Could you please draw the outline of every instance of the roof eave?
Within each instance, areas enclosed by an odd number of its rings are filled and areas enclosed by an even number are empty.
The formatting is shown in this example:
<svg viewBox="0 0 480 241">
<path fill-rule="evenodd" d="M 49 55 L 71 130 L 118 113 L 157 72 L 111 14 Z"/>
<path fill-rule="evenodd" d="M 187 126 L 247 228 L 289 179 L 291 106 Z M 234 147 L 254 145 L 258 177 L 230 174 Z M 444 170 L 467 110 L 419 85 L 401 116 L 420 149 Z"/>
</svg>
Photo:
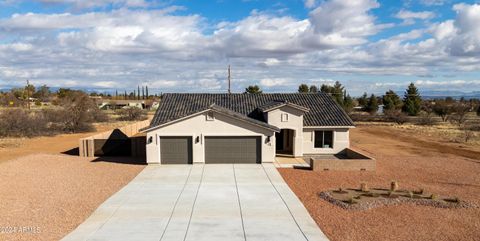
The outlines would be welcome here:
<svg viewBox="0 0 480 241">
<path fill-rule="evenodd" d="M 158 129 L 159 129 L 165 126 L 173 124 L 192 117 L 209 111 L 213 111 L 230 117 L 239 120 L 249 123 L 256 126 L 276 132 L 280 132 L 280 128 L 267 124 L 268 123 L 262 124 L 257 123 L 252 119 L 251 121 L 244 118 L 240 118 L 237 116 L 219 110 L 219 109 L 212 105 L 207 109 L 197 112 L 187 116 L 170 121 L 162 124 L 151 127 L 144 128 L 139 131 L 143 133 L 144 133 Z"/>
</svg>

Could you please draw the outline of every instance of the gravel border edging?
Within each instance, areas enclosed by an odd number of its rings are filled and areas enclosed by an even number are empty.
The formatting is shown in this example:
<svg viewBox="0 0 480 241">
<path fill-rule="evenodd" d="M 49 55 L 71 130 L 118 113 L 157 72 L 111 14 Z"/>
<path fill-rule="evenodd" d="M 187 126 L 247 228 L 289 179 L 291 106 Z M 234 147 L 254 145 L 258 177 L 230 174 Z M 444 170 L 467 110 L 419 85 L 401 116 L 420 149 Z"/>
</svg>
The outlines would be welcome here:
<svg viewBox="0 0 480 241">
<path fill-rule="evenodd" d="M 334 198 L 327 192 L 321 192 L 318 196 L 323 199 L 335 205 L 347 210 L 353 210 L 358 211 L 371 209 L 384 206 L 393 206 L 401 204 L 412 204 L 426 206 L 430 206 L 438 208 L 480 208 L 479 204 L 464 201 L 460 200 L 459 203 L 453 203 L 443 202 L 438 200 L 422 199 L 413 199 L 404 197 L 390 198 L 379 197 L 379 198 L 373 201 L 369 202 L 353 204 L 348 204 L 342 201 L 338 200 Z"/>
</svg>

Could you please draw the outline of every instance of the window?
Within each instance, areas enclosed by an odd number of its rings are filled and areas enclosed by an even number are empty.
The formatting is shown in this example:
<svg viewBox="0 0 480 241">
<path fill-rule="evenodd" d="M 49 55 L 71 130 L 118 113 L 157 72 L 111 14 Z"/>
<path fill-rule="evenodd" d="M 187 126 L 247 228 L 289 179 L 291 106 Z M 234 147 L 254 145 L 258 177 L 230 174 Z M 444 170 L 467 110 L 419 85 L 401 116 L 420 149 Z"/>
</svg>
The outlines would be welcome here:
<svg viewBox="0 0 480 241">
<path fill-rule="evenodd" d="M 213 121 L 214 120 L 214 116 L 213 112 L 208 112 L 206 116 L 206 120 L 209 121 Z"/>
<path fill-rule="evenodd" d="M 282 114 L 281 115 L 281 121 L 284 122 L 288 122 L 288 114 L 284 113 Z"/>
<path fill-rule="evenodd" d="M 333 131 L 315 131 L 314 147 L 317 148 L 333 148 Z"/>
</svg>

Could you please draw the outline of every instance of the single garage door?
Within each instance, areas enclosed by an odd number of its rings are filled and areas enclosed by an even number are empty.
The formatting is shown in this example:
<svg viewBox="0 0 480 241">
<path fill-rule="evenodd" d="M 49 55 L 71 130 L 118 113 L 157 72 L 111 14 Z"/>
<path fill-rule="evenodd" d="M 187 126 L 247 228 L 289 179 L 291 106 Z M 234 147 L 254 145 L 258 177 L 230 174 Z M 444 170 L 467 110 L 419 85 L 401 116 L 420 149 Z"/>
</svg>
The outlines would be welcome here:
<svg viewBox="0 0 480 241">
<path fill-rule="evenodd" d="M 205 137 L 205 163 L 261 163 L 261 137 Z"/>
<path fill-rule="evenodd" d="M 172 137 L 160 137 L 160 142 L 161 164 L 192 164 L 192 137 Z"/>
</svg>

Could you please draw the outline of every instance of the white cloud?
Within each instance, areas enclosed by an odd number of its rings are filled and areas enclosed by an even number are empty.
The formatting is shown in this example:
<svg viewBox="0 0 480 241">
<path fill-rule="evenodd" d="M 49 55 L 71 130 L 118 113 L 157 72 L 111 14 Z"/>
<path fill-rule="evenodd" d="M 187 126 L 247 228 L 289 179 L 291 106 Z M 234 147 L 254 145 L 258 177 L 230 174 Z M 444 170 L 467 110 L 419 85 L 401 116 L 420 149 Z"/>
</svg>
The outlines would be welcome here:
<svg viewBox="0 0 480 241">
<path fill-rule="evenodd" d="M 316 0 L 305 0 L 304 3 L 305 7 L 310 8 L 311 8 L 315 7 L 316 3 Z"/>
<path fill-rule="evenodd" d="M 422 20 L 426 20 L 431 19 L 435 17 L 435 14 L 432 12 L 428 11 L 414 12 L 407 10 L 401 9 L 395 16 L 395 17 L 403 20 L 403 25 L 410 25 L 414 24 L 417 19 Z"/>
<path fill-rule="evenodd" d="M 73 8 L 82 9 L 88 9 L 108 6 L 119 7 L 140 7 L 144 8 L 150 5 L 148 1 L 142 0 L 35 0 L 43 4 L 67 5 L 75 7 Z"/>
<path fill-rule="evenodd" d="M 362 76 L 404 76 L 408 79 L 431 75 L 436 72 L 480 71 L 479 5 L 458 4 L 454 6 L 456 18 L 430 24 L 424 29 L 415 29 L 387 38 L 373 41 L 368 39 L 391 25 L 379 22 L 370 10 L 380 7 L 377 1 L 369 0 L 343 1 L 342 0 L 319 1 L 306 19 L 298 19 L 290 16 L 256 12 L 238 21 L 220 23 L 212 25 L 200 15 L 176 15 L 177 6 L 158 10 L 123 8 L 106 12 L 43 14 L 36 13 L 18 14 L 0 20 L 0 37 L 9 37 L 0 44 L 0 82 L 21 83 L 27 78 L 54 86 L 93 86 L 109 88 L 131 88 L 143 83 L 162 91 L 226 91 L 226 66 L 231 63 L 233 72 L 233 86 L 237 91 L 256 81 L 268 91 L 295 91 L 297 85 L 303 82 L 311 84 L 333 83 L 335 78 L 329 79 L 324 76 L 347 76 L 348 80 Z M 433 18 L 433 12 L 410 12 L 405 10 L 398 15 L 404 18 L 428 20 Z M 350 88 L 365 88 L 360 84 L 352 81 Z"/>
<path fill-rule="evenodd" d="M 368 12 L 380 6 L 376 0 L 359 0 L 353 1 L 333 0 L 324 2 L 310 13 L 310 21 L 312 25 L 313 34 L 312 38 L 308 39 L 309 43 L 318 46 L 358 45 L 366 42 L 366 37 L 376 34 L 381 30 L 392 25 L 378 24 L 375 23 L 375 17 Z"/>
<path fill-rule="evenodd" d="M 420 0 L 420 4 L 421 3 L 427 6 L 439 6 L 443 5 L 448 1 L 446 0 Z"/>
<path fill-rule="evenodd" d="M 284 78 L 265 78 L 260 80 L 260 84 L 263 86 L 268 87 L 281 86 L 286 85 L 290 82 L 286 79 Z"/>
</svg>

